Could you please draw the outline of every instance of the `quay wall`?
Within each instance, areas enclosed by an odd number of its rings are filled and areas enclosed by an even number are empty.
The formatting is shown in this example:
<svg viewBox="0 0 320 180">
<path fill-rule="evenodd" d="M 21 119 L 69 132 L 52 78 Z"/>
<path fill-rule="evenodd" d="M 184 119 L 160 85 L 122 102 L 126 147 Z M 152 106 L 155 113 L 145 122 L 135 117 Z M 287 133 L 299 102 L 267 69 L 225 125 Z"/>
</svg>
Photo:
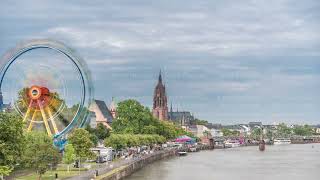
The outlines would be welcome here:
<svg viewBox="0 0 320 180">
<path fill-rule="evenodd" d="M 144 157 L 140 159 L 135 160 L 135 161 L 128 164 L 115 169 L 110 172 L 109 172 L 106 174 L 101 175 L 97 177 L 96 178 L 96 179 L 103 180 L 119 180 L 124 178 L 130 175 L 140 169 L 153 162 L 163 159 L 173 156 L 175 156 L 177 151 L 176 149 L 172 149 L 172 150 L 157 152 L 146 157 Z"/>
</svg>

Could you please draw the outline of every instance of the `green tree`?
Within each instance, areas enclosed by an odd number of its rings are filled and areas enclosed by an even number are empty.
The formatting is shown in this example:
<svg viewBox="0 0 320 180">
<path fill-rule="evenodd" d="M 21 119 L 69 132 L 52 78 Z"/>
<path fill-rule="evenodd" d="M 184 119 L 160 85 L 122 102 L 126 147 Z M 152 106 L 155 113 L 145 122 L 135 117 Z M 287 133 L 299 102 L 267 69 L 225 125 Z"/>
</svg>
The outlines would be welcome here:
<svg viewBox="0 0 320 180">
<path fill-rule="evenodd" d="M 261 128 L 254 128 L 251 134 L 251 138 L 256 139 L 254 140 L 259 140 L 262 134 L 263 133 Z"/>
<path fill-rule="evenodd" d="M 89 125 L 86 126 L 85 130 L 87 130 L 90 134 L 91 135 L 90 138 L 92 142 L 95 146 L 100 142 L 106 138 L 110 136 L 110 132 L 108 128 L 103 125 L 104 124 L 99 123 L 96 128 L 93 128 Z"/>
<path fill-rule="evenodd" d="M 297 126 L 293 128 L 293 131 L 295 135 L 302 136 L 311 136 L 313 133 L 314 132 L 311 126 L 307 125 L 303 125 L 305 126 Z"/>
<path fill-rule="evenodd" d="M 266 136 L 269 140 L 273 140 L 274 136 L 274 132 L 272 130 L 268 129 L 267 128 Z"/>
<path fill-rule="evenodd" d="M 75 151 L 72 144 L 68 144 L 65 146 L 63 158 L 63 163 L 67 164 L 68 166 L 68 173 L 70 169 L 70 164 L 74 162 L 76 159 Z"/>
<path fill-rule="evenodd" d="M 24 143 L 23 126 L 22 120 L 20 116 L 16 114 L 8 113 L 0 113 L 0 176 L 7 176 L 13 169 L 15 164 L 19 163 L 21 159 L 20 158 L 23 152 Z"/>
<path fill-rule="evenodd" d="M 205 126 L 209 124 L 208 121 L 204 120 L 196 119 L 193 120 L 192 119 L 190 123 L 194 125 L 204 125 Z"/>
<path fill-rule="evenodd" d="M 209 138 L 211 135 L 212 134 L 208 131 L 206 129 L 203 133 L 203 135 L 207 138 Z"/>
<path fill-rule="evenodd" d="M 44 133 L 40 132 L 31 132 L 26 134 L 26 143 L 25 150 L 23 156 L 23 165 L 28 168 L 34 169 L 39 175 L 39 180 L 41 179 L 43 174 L 49 169 L 49 166 L 56 166 L 60 160 L 60 156 L 58 150 L 53 146 L 53 142 L 52 138 L 51 138 Z"/>
<path fill-rule="evenodd" d="M 4 178 L 4 176 L 8 176 L 11 172 L 13 169 L 12 167 L 8 166 L 0 166 L 0 171 L 1 175 L 0 173 L 0 179 L 3 180 Z"/>
<path fill-rule="evenodd" d="M 141 105 L 138 101 L 134 100 L 126 100 L 118 103 L 117 114 L 117 118 L 112 124 L 113 132 L 117 134 L 157 134 L 162 136 L 168 139 L 173 139 L 181 135 L 188 135 L 192 137 L 192 134 L 185 131 L 180 127 L 171 122 L 165 121 L 161 121 L 153 117 L 149 109 Z"/>
<path fill-rule="evenodd" d="M 240 132 L 239 134 L 239 131 L 233 131 L 229 129 L 225 128 L 221 129 L 221 130 L 223 134 L 223 136 L 229 137 L 230 136 L 239 136 Z"/>
<path fill-rule="evenodd" d="M 277 137 L 286 137 L 284 138 L 290 137 L 290 136 L 292 133 L 291 127 L 290 129 L 285 123 L 282 123 L 278 125 L 277 128 Z"/>
<path fill-rule="evenodd" d="M 156 134 L 157 132 L 157 127 L 153 125 L 147 125 L 149 126 L 145 126 L 143 129 L 143 134 Z"/>
<path fill-rule="evenodd" d="M 117 118 L 112 124 L 113 131 L 116 133 L 124 133 L 139 134 L 143 134 L 144 127 L 146 126 L 155 124 L 155 120 L 150 112 L 150 110 L 139 103 L 138 101 L 130 99 L 131 100 L 126 100 L 119 103 L 118 102 L 117 113 Z"/>
<path fill-rule="evenodd" d="M 111 135 L 110 134 L 110 133 L 107 127 L 100 123 L 96 126 L 98 127 L 96 128 L 94 133 L 97 137 L 99 140 L 103 140 Z"/>
<path fill-rule="evenodd" d="M 105 139 L 104 143 L 106 147 L 112 147 L 117 150 L 120 150 L 127 147 L 126 141 L 120 136 L 122 135 L 116 134 L 111 134 L 111 136 Z"/>
<path fill-rule="evenodd" d="M 105 139 L 104 144 L 105 142 L 105 146 L 110 147 L 112 147 L 117 150 L 120 150 L 124 148 L 136 146 L 146 145 L 159 144 L 164 143 L 166 139 L 162 136 L 161 136 L 154 134 L 111 134 L 111 136 Z"/>
<path fill-rule="evenodd" d="M 68 139 L 71 144 L 72 144 L 75 151 L 76 157 L 80 160 L 84 158 L 89 158 L 92 156 L 92 152 L 90 150 L 91 147 L 93 147 L 93 144 L 90 138 L 91 134 L 90 136 L 89 132 L 84 129 L 80 128 L 75 130 L 74 130 Z"/>
</svg>

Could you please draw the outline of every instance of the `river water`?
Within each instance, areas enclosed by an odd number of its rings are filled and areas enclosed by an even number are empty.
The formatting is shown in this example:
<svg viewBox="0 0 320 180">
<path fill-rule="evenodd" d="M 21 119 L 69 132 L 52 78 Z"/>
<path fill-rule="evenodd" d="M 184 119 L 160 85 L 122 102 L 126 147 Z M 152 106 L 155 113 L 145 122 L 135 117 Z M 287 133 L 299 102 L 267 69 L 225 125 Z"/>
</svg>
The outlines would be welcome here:
<svg viewBox="0 0 320 180">
<path fill-rule="evenodd" d="M 228 149 L 219 149 L 211 151 L 204 151 L 196 153 L 190 153 L 184 157 L 176 157 L 159 161 L 149 165 L 125 179 L 128 180 L 238 180 L 320 180 L 320 144 L 305 144 L 303 145 L 280 145 L 266 146 L 266 151 L 262 152 L 258 151 L 258 147 L 244 147 Z"/>
</svg>

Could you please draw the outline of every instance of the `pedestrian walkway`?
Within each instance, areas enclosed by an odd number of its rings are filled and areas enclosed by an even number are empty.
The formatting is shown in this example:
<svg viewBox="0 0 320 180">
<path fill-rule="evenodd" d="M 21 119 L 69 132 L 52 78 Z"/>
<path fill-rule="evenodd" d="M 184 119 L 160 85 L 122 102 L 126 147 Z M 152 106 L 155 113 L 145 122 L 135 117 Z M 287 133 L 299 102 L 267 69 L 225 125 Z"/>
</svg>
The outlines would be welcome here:
<svg viewBox="0 0 320 180">
<path fill-rule="evenodd" d="M 92 169 L 85 172 L 77 176 L 71 177 L 72 178 L 67 178 L 67 180 L 86 180 L 95 179 L 96 175 L 96 173 L 98 173 L 98 177 L 104 174 L 110 173 L 112 170 L 125 166 L 129 165 L 136 162 L 150 157 L 164 152 L 168 151 L 170 150 L 160 150 L 162 151 L 157 151 L 153 153 L 142 156 L 135 157 L 135 158 L 119 160 L 120 161 L 111 162 L 107 164 L 104 164 L 103 167 L 101 167 L 97 169 Z"/>
</svg>

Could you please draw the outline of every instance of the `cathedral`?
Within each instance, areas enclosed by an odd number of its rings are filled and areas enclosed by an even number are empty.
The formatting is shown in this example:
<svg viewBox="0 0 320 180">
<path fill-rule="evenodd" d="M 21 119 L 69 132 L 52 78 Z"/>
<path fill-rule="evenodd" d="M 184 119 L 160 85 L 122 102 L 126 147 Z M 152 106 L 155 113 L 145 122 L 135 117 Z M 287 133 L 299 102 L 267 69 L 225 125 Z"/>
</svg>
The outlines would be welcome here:
<svg viewBox="0 0 320 180">
<path fill-rule="evenodd" d="M 160 71 L 157 84 L 154 91 L 153 104 L 153 116 L 159 119 L 160 120 L 168 120 L 168 111 L 167 100 L 166 89 L 164 84 L 162 81 L 162 76 L 161 71 Z"/>
<path fill-rule="evenodd" d="M 160 120 L 168 120 L 176 123 L 182 126 L 189 126 L 194 119 L 195 119 L 193 115 L 189 112 L 187 111 L 178 111 L 178 109 L 175 113 L 172 108 L 172 104 L 171 103 L 170 113 L 168 110 L 167 100 L 168 100 L 165 86 L 162 80 L 162 76 L 161 71 L 160 71 L 157 84 L 154 91 L 153 102 L 153 110 L 152 112 L 154 117 L 159 119 Z"/>
</svg>

